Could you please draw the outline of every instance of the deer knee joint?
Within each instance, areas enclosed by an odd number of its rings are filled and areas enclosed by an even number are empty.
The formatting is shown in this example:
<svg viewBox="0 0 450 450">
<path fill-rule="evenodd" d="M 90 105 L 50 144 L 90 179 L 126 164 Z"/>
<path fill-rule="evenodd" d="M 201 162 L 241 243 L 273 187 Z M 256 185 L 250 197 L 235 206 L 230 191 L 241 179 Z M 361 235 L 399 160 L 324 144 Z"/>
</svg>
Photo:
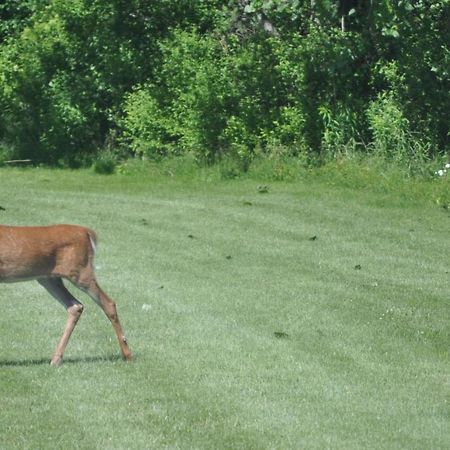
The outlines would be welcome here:
<svg viewBox="0 0 450 450">
<path fill-rule="evenodd" d="M 84 306 L 81 304 L 75 304 L 70 307 L 67 310 L 69 314 L 77 317 L 78 318 L 80 317 L 84 309 Z"/>
</svg>

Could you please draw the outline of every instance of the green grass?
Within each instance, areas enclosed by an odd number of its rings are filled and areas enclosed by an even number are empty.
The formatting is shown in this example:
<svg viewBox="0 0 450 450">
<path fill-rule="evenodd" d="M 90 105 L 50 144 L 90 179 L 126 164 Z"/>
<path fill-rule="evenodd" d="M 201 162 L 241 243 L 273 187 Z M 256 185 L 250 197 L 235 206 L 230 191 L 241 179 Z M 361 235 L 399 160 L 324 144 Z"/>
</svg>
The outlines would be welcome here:
<svg viewBox="0 0 450 450">
<path fill-rule="evenodd" d="M 269 449 L 328 448 L 447 449 L 450 444 L 449 277 L 449 212 L 433 203 L 440 184 L 400 180 L 364 169 L 340 168 L 301 172 L 294 182 L 268 182 L 271 174 L 264 172 L 237 180 L 220 182 L 218 172 L 204 171 L 195 176 L 188 167 L 100 176 L 90 171 L 67 171 L 0 169 L 0 223 L 8 224 L 80 223 L 97 229 L 100 239 L 96 270 L 100 284 L 118 303 L 119 313 L 136 360 L 131 364 L 121 361 L 111 325 L 92 301 L 80 293 L 86 308 L 68 346 L 62 367 L 55 369 L 47 364 L 65 322 L 65 311 L 35 282 L 0 285 L 0 447 L 7 449 Z M 268 193 L 260 193 L 259 184 L 269 184 Z"/>
</svg>

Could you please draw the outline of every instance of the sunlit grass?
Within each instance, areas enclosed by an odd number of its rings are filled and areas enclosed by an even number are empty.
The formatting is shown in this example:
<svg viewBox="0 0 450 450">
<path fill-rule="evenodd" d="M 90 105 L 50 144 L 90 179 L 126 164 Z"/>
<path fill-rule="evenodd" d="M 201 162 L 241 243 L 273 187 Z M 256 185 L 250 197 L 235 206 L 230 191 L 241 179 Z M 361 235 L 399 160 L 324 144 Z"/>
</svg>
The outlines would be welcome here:
<svg viewBox="0 0 450 450">
<path fill-rule="evenodd" d="M 17 224 L 78 223 L 96 228 L 100 238 L 97 262 L 99 283 L 117 301 L 120 316 L 136 359 L 132 364 L 122 363 L 111 325 L 91 300 L 80 294 L 87 308 L 67 348 L 65 363 L 57 370 L 47 365 L 65 321 L 64 311 L 36 282 L 0 285 L 2 312 L 0 316 L 0 438 L 5 448 L 85 449 L 210 448 L 448 448 L 450 399 L 449 325 L 449 213 L 434 203 L 433 195 L 441 186 L 410 181 L 410 190 L 405 181 L 357 167 L 300 172 L 290 182 L 275 182 L 267 169 L 233 181 L 221 181 L 218 170 L 196 172 L 192 167 L 168 166 L 107 176 L 96 175 L 92 171 L 0 170 L 0 223 Z"/>
</svg>

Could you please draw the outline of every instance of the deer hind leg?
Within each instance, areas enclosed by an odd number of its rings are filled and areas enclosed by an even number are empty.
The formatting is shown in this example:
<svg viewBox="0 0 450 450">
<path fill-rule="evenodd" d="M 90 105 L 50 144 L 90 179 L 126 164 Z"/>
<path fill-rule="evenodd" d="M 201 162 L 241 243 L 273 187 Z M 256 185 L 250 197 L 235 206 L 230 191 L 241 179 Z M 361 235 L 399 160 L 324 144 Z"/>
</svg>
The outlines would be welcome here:
<svg viewBox="0 0 450 450">
<path fill-rule="evenodd" d="M 44 278 L 37 281 L 55 298 L 66 308 L 68 315 L 66 325 L 62 335 L 53 355 L 51 362 L 52 365 L 59 365 L 63 357 L 64 352 L 73 331 L 83 311 L 83 305 L 67 290 L 62 281 L 61 278 Z"/>
<path fill-rule="evenodd" d="M 132 360 L 132 355 L 128 345 L 127 340 L 122 329 L 118 316 L 115 302 L 100 288 L 96 280 L 92 276 L 88 283 L 79 284 L 75 283 L 78 287 L 88 294 L 102 309 L 108 318 L 110 320 L 116 334 L 123 357 L 126 360 Z"/>
</svg>

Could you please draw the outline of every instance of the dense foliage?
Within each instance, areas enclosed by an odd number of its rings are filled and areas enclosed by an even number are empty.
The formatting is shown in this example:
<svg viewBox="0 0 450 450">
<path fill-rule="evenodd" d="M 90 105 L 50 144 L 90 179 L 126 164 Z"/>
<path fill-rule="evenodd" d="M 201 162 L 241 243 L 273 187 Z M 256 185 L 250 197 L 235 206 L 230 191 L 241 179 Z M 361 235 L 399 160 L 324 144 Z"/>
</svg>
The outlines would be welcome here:
<svg viewBox="0 0 450 450">
<path fill-rule="evenodd" d="M 236 159 L 245 168 L 256 155 L 282 154 L 312 160 L 323 160 L 357 152 L 373 152 L 412 166 L 425 158 L 449 152 L 450 94 L 450 52 L 448 44 L 448 25 L 450 21 L 450 0 L 375 1 L 369 0 L 232 0 L 228 1 L 208 0 L 126 0 L 103 1 L 99 0 L 6 0 L 0 7 L 0 157 L 30 158 L 36 162 L 69 165 L 82 164 L 105 150 L 155 158 L 167 155 L 191 153 L 199 160 L 211 162 L 224 157 Z"/>
</svg>

